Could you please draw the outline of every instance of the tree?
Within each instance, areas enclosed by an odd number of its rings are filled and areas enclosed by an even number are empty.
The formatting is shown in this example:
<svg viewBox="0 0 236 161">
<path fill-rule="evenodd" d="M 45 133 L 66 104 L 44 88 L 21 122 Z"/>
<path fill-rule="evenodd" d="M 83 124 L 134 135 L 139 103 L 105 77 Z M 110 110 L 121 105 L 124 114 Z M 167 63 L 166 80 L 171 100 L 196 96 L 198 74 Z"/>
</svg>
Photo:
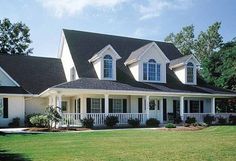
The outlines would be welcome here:
<svg viewBox="0 0 236 161">
<path fill-rule="evenodd" d="M 195 41 L 194 50 L 195 54 L 200 61 L 204 61 L 204 59 L 206 59 L 214 53 L 214 51 L 218 50 L 220 48 L 223 41 L 223 37 L 220 35 L 219 30 L 221 26 L 221 23 L 219 22 L 215 22 L 213 25 L 209 26 L 206 32 L 201 31 L 198 37 Z"/>
<path fill-rule="evenodd" d="M 212 53 L 209 57 L 202 62 L 202 68 L 201 73 L 206 80 L 207 81 L 212 84 L 216 86 L 225 88 L 233 90 L 236 90 L 236 45 L 236 41 L 234 38 L 233 40 L 222 45 L 222 46 L 219 51 Z"/>
<path fill-rule="evenodd" d="M 32 42 L 30 39 L 30 32 L 29 34 L 30 29 L 24 24 L 22 22 L 12 23 L 11 23 L 9 19 L 6 18 L 1 21 L 0 19 L 0 54 L 6 54 L 4 53 L 15 55 L 13 54 L 22 55 L 27 55 L 31 54 L 33 49 L 28 47 Z"/>
<path fill-rule="evenodd" d="M 183 55 L 187 55 L 192 53 L 194 48 L 194 26 L 192 25 L 184 27 L 183 27 L 181 31 L 180 32 L 176 34 L 172 33 L 169 34 L 165 39 L 166 42 L 170 42 L 174 44 L 180 51 Z"/>
</svg>

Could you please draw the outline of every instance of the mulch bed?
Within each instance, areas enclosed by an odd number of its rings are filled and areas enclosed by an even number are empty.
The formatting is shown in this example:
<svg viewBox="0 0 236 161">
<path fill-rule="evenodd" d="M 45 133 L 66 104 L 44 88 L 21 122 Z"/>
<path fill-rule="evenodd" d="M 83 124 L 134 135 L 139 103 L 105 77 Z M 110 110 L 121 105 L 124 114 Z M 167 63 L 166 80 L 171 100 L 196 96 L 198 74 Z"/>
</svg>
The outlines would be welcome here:
<svg viewBox="0 0 236 161">
<path fill-rule="evenodd" d="M 28 128 L 23 131 L 36 132 L 60 132 L 75 131 L 84 131 L 89 130 L 91 129 L 85 128 L 63 128 L 53 129 L 45 128 L 41 128 L 31 127 L 33 128 Z"/>
<path fill-rule="evenodd" d="M 188 127 L 184 127 L 170 128 L 161 128 L 157 130 L 168 131 L 196 131 L 201 130 L 206 128 L 207 127 L 199 126 L 192 126 Z"/>
</svg>

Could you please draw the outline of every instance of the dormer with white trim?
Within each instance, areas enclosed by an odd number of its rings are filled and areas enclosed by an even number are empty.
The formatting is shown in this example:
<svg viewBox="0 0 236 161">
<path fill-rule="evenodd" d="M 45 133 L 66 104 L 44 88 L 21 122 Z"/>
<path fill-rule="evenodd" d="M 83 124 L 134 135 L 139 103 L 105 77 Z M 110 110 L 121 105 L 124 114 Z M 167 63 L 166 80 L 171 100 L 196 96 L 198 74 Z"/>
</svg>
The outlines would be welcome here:
<svg viewBox="0 0 236 161">
<path fill-rule="evenodd" d="M 116 61 L 122 58 L 119 55 L 110 44 L 109 44 L 102 49 L 91 58 L 88 61 L 93 64 L 95 70 L 97 75 L 100 80 L 116 80 Z"/>
<path fill-rule="evenodd" d="M 166 64 L 170 62 L 170 61 L 165 55 L 155 42 L 152 42 L 132 52 L 128 59 L 125 61 L 125 65 L 129 68 L 132 74 L 136 81 L 145 82 L 147 82 L 166 83 Z"/>
<path fill-rule="evenodd" d="M 169 66 L 174 72 L 178 78 L 183 84 L 196 85 L 197 85 L 197 69 L 199 68 L 200 64 L 198 60 L 193 56 L 195 55 L 187 55 L 171 61 Z"/>
</svg>

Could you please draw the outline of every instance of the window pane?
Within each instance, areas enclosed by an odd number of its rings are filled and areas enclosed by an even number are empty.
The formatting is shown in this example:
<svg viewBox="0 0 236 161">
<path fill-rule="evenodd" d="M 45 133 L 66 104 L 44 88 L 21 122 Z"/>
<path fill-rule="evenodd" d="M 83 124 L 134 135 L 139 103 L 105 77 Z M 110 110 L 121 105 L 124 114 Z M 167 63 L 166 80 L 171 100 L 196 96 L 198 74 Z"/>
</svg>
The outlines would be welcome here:
<svg viewBox="0 0 236 161">
<path fill-rule="evenodd" d="M 148 72 L 148 80 L 156 80 L 156 64 L 149 64 L 148 69 L 149 67 Z"/>
<path fill-rule="evenodd" d="M 112 78 L 112 60 L 110 59 L 104 59 L 104 78 Z"/>
<path fill-rule="evenodd" d="M 0 98 L 0 117 L 3 117 L 3 100 L 4 99 Z"/>
<path fill-rule="evenodd" d="M 66 101 L 62 101 L 61 107 L 62 105 L 61 109 L 62 107 L 62 111 L 67 111 L 67 102 Z"/>
<path fill-rule="evenodd" d="M 157 64 L 157 79 L 155 80 L 160 81 L 160 64 Z"/>
<path fill-rule="evenodd" d="M 101 113 L 101 106 L 100 99 L 98 99 L 92 98 L 91 101 L 91 113 Z"/>
<path fill-rule="evenodd" d="M 123 110 L 122 99 L 113 99 L 113 113 L 123 113 Z"/>
<path fill-rule="evenodd" d="M 187 82 L 192 83 L 193 83 L 193 67 L 187 67 Z"/>
<path fill-rule="evenodd" d="M 143 80 L 147 80 L 147 63 L 144 63 L 143 66 Z"/>
<path fill-rule="evenodd" d="M 190 113 L 199 113 L 199 101 L 192 101 L 191 99 L 190 104 Z"/>
</svg>

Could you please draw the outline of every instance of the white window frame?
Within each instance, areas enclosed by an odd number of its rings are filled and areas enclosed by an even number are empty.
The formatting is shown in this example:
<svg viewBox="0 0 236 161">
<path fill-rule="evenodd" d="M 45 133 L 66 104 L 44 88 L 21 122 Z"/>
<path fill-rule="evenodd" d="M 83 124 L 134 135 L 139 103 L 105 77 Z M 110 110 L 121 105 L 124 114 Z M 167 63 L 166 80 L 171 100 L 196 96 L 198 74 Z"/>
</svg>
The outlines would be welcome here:
<svg viewBox="0 0 236 161">
<path fill-rule="evenodd" d="M 102 102 L 101 98 L 91 98 L 91 113 L 102 113 Z M 99 107 L 100 105 L 99 110 L 99 112 L 95 111 L 98 110 L 98 107 L 96 110 L 94 109 L 94 105 L 95 105 L 93 101 L 95 100 L 99 100 Z"/>
<path fill-rule="evenodd" d="M 187 63 L 185 69 L 185 76 L 186 74 L 185 80 L 186 84 L 192 84 L 192 85 L 196 84 L 196 70 L 195 63 L 194 63 L 190 61 L 188 62 Z M 193 77 L 192 75 L 193 80 L 194 81 L 190 82 L 188 80 L 188 68 L 191 68 L 193 71 Z M 194 65 L 192 66 L 188 66 L 189 63 L 192 63 Z"/>
<path fill-rule="evenodd" d="M 123 113 L 123 99 L 113 99 L 113 105 L 112 112 L 115 113 Z M 120 110 L 119 112 L 118 107 L 116 107 L 117 103 L 116 105 L 116 101 L 120 101 L 120 108 L 119 106 Z"/>
<path fill-rule="evenodd" d="M 107 54 L 103 57 L 103 78 L 106 79 L 113 79 L 113 57 L 111 55 Z M 111 76 L 109 77 L 110 76 L 106 77 L 105 76 L 105 69 L 107 70 L 111 70 Z M 111 69 L 109 68 L 105 68 L 105 62 L 105 61 L 109 61 L 110 64 L 111 62 Z M 108 59 L 104 57 L 109 56 L 112 58 L 110 59 Z"/>
<path fill-rule="evenodd" d="M 161 65 L 160 63 L 156 63 L 158 62 L 154 59 L 149 59 L 149 61 L 147 62 L 144 62 L 142 65 L 142 80 L 145 82 L 161 82 Z M 151 64 L 155 65 L 155 74 L 156 72 L 155 76 L 155 80 L 149 80 L 149 65 L 151 65 Z M 144 64 L 148 65 L 147 66 L 147 78 L 145 81 L 144 76 Z M 159 74 L 160 78 L 158 81 L 157 76 L 158 78 L 157 73 L 158 75 L 157 70 L 157 65 L 159 65 L 160 67 L 160 73 Z M 149 62 L 151 60 L 155 60 L 155 64 L 154 62 Z"/>
</svg>

